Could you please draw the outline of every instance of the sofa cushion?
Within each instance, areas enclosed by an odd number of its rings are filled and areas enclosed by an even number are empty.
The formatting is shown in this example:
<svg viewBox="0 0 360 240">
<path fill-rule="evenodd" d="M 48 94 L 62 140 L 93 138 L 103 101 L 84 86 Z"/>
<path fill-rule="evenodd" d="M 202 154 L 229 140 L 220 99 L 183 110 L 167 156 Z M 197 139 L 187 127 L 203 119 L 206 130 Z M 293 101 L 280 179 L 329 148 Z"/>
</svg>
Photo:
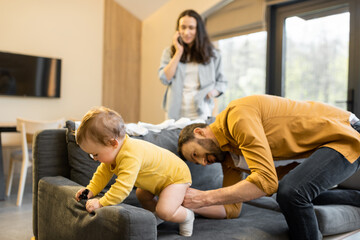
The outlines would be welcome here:
<svg viewBox="0 0 360 240">
<path fill-rule="evenodd" d="M 338 205 L 331 204 L 327 205 L 314 205 L 314 208 L 318 223 L 319 228 L 323 236 L 328 236 L 343 233 L 360 229 L 360 208 L 348 205 Z M 261 208 L 272 210 L 279 212 L 281 211 L 276 201 L 276 193 L 272 197 L 264 197 L 247 202 L 247 204 Z"/>
<path fill-rule="evenodd" d="M 152 143 L 160 147 L 167 149 L 172 152 L 178 156 L 177 145 L 178 141 L 178 137 L 180 133 L 181 129 L 174 129 L 170 130 L 166 129 L 164 129 L 159 132 L 157 132 L 149 131 L 146 135 L 140 136 L 130 136 L 133 138 L 144 140 Z"/>
<path fill-rule="evenodd" d="M 188 239 L 201 240 L 211 240 L 228 239 L 247 240 L 251 239 L 262 240 L 288 240 L 288 228 L 284 216 L 279 212 L 253 206 L 246 203 L 242 206 L 242 211 L 239 218 L 233 219 L 207 219 L 197 215 L 194 222 L 193 235 Z M 177 235 L 178 233 L 178 224 L 168 222 L 158 225 L 158 240 L 171 240 L 184 239 Z"/>
<path fill-rule="evenodd" d="M 343 233 L 360 229 L 360 208 L 348 205 L 314 205 L 315 212 L 318 222 L 319 228 L 323 235 L 327 236 L 335 234 Z"/>
<path fill-rule="evenodd" d="M 276 211 L 281 212 L 280 208 L 276 200 L 276 194 L 275 194 L 270 197 L 263 197 L 246 202 L 247 204 L 262 208 L 263 208 Z"/>
<path fill-rule="evenodd" d="M 338 185 L 339 188 L 351 189 L 360 190 L 360 171 L 357 171 L 350 177 L 343 182 Z"/>
</svg>

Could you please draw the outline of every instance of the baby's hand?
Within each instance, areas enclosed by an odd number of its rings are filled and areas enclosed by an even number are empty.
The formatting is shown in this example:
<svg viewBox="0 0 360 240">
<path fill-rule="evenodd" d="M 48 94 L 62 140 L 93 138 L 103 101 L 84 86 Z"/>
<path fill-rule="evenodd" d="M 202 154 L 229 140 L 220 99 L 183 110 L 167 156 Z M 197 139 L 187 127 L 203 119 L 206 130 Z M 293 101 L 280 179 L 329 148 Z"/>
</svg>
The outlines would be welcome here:
<svg viewBox="0 0 360 240">
<path fill-rule="evenodd" d="M 81 188 L 75 195 L 75 199 L 78 201 L 80 201 L 80 196 L 86 188 Z M 90 190 L 88 194 L 87 193 L 87 198 L 89 199 L 93 197 L 93 194 Z"/>
<path fill-rule="evenodd" d="M 99 201 L 99 199 L 95 198 L 94 199 L 88 200 L 86 203 L 86 210 L 90 213 L 97 209 L 102 207 L 102 206 Z"/>
</svg>

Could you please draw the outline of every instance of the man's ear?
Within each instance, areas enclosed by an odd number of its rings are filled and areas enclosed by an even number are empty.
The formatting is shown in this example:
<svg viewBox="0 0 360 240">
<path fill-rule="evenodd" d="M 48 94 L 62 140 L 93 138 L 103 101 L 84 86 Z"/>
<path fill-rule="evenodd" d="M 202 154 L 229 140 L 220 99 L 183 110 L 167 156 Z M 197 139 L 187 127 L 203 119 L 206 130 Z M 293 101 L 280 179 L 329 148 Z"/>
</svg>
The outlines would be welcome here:
<svg viewBox="0 0 360 240">
<path fill-rule="evenodd" d="M 193 132 L 194 132 L 194 135 L 200 135 L 201 137 L 205 137 L 205 131 L 204 130 L 206 129 L 202 128 L 195 128 Z"/>
</svg>

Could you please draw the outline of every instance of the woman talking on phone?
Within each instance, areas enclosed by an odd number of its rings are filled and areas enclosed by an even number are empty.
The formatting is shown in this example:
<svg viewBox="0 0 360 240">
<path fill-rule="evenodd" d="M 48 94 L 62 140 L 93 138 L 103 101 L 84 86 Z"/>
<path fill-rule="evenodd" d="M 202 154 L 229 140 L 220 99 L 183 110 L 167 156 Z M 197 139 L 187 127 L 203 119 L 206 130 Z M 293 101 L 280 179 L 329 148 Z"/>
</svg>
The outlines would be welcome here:
<svg viewBox="0 0 360 240">
<path fill-rule="evenodd" d="M 214 107 L 214 99 L 222 94 L 225 90 L 228 82 L 225 80 L 221 71 L 221 57 L 219 51 L 212 45 L 207 34 L 204 23 L 200 15 L 195 10 L 185 10 L 179 15 L 176 26 L 176 31 L 173 37 L 171 47 L 166 48 L 163 52 L 160 64 L 159 73 L 159 77 L 162 83 L 168 86 L 164 97 L 163 106 L 167 112 L 168 118 L 177 120 L 182 117 L 186 117 L 192 119 L 207 119 L 208 116 L 212 116 L 212 112 Z"/>
</svg>

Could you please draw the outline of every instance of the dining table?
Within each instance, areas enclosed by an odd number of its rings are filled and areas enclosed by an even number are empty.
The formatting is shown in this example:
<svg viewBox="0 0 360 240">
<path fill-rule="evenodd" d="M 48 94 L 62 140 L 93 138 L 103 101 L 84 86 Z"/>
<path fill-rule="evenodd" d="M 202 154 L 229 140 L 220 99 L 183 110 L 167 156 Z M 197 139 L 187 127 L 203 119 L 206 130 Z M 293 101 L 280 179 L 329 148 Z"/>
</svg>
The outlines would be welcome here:
<svg viewBox="0 0 360 240">
<path fill-rule="evenodd" d="M 17 132 L 16 125 L 16 123 L 14 122 L 0 122 L 0 199 L 1 201 L 5 200 L 5 179 L 3 163 L 2 142 L 1 139 L 1 133 L 6 132 Z"/>
</svg>

